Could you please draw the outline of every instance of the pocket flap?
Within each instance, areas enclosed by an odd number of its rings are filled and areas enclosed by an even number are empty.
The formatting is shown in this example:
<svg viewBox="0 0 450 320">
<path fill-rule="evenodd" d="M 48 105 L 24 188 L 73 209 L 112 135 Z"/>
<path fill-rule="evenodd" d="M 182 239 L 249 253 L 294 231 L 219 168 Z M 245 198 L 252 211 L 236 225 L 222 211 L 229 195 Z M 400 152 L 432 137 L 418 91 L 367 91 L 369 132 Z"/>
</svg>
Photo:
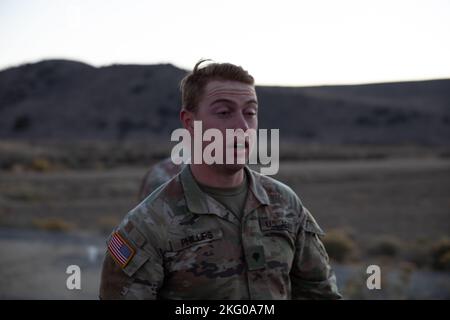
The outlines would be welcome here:
<svg viewBox="0 0 450 320">
<path fill-rule="evenodd" d="M 128 276 L 132 276 L 138 270 L 139 270 L 142 266 L 149 258 L 142 250 L 138 250 L 131 260 L 129 262 L 123 269 L 123 270 Z"/>
</svg>

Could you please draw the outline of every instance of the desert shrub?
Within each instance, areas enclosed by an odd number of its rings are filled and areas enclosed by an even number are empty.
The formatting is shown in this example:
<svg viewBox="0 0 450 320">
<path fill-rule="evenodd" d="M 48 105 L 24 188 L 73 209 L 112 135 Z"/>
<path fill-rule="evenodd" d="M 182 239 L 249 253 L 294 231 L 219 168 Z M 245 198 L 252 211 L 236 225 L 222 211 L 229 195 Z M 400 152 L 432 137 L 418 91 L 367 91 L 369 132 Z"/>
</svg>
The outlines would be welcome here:
<svg viewBox="0 0 450 320">
<path fill-rule="evenodd" d="M 437 270 L 450 270 L 450 239 L 446 238 L 440 240 L 435 244 L 433 245 L 431 249 L 432 263 L 432 267 Z"/>
<path fill-rule="evenodd" d="M 48 160 L 44 158 L 37 158 L 33 159 L 30 165 L 30 169 L 34 171 L 45 172 L 47 172 L 51 170 L 52 168 L 52 166 Z"/>
<path fill-rule="evenodd" d="M 344 262 L 355 255 L 357 246 L 352 238 L 345 231 L 339 230 L 332 230 L 326 234 L 322 240 L 325 247 L 330 258 L 335 260 L 339 262 Z"/>
<path fill-rule="evenodd" d="M 437 263 L 439 270 L 441 270 L 450 271 L 450 251 L 449 251 L 440 256 L 440 257 Z"/>
<path fill-rule="evenodd" d="M 411 243 L 408 247 L 406 255 L 406 260 L 415 264 L 417 267 L 422 268 L 429 266 L 431 263 L 431 259 L 429 249 L 429 244 L 425 241 L 416 241 L 415 243 Z"/>
<path fill-rule="evenodd" d="M 24 145 L 18 143 L 4 142 L 0 142 L 0 155 L 1 153 L 0 162 L 0 169 L 8 170 L 12 170 L 19 166 L 23 167 L 27 166 L 32 160 L 35 156 L 31 150 Z"/>
<path fill-rule="evenodd" d="M 383 256 L 394 257 L 398 255 L 400 253 L 402 244 L 396 239 L 392 237 L 389 237 L 385 236 L 387 237 L 382 237 L 374 241 L 374 242 L 370 247 L 369 245 L 368 252 L 369 254 L 375 256 Z"/>
</svg>

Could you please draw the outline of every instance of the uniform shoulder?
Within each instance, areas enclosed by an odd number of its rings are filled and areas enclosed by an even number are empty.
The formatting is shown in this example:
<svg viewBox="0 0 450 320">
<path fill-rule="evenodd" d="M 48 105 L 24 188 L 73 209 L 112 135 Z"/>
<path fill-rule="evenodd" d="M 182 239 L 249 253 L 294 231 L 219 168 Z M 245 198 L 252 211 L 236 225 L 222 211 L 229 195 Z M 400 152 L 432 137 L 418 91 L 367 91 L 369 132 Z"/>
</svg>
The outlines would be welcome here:
<svg viewBox="0 0 450 320">
<path fill-rule="evenodd" d="M 324 232 L 317 222 L 313 215 L 311 213 L 303 204 L 300 198 L 292 188 L 280 181 L 268 176 L 263 175 L 254 171 L 251 172 L 255 178 L 261 185 L 267 194 L 271 204 L 281 205 L 285 207 L 293 208 L 299 215 L 298 217 L 304 230 L 306 231 L 311 232 L 324 236 Z"/>
<path fill-rule="evenodd" d="M 287 199 L 291 201 L 297 202 L 301 207 L 302 203 L 299 197 L 293 189 L 284 183 L 271 177 L 264 175 L 252 170 L 252 173 L 257 183 L 259 182 L 269 197 L 271 201 L 275 198 L 279 198 L 280 196 Z"/>
<path fill-rule="evenodd" d="M 180 179 L 180 175 L 179 173 L 161 185 L 149 195 L 134 209 L 129 213 L 136 215 L 142 215 L 161 216 L 166 219 L 170 219 L 176 208 L 180 203 L 184 201 L 184 194 Z"/>
</svg>

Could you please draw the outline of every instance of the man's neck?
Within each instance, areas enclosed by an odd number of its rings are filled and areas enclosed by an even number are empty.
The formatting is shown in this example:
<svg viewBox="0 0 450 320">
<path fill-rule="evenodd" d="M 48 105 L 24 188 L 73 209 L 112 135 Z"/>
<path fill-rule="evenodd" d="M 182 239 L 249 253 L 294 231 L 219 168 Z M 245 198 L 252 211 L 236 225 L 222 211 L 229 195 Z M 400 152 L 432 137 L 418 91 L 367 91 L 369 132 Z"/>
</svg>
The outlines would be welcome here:
<svg viewBox="0 0 450 320">
<path fill-rule="evenodd" d="M 236 187 L 242 184 L 244 177 L 244 170 L 243 168 L 235 172 L 230 172 L 226 170 L 219 170 L 211 165 L 201 164 L 190 164 L 190 167 L 192 174 L 197 181 L 202 184 L 207 186 L 219 188 L 231 188 Z"/>
</svg>

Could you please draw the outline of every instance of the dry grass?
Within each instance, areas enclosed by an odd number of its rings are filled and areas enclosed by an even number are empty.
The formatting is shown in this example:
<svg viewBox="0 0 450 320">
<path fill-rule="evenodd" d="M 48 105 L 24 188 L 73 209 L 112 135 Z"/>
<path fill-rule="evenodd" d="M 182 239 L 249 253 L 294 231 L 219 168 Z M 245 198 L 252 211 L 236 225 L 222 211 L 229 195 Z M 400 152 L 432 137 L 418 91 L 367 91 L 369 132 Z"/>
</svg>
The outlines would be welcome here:
<svg viewBox="0 0 450 320">
<path fill-rule="evenodd" d="M 72 223 L 70 223 L 59 218 L 41 218 L 39 219 L 33 219 L 32 224 L 33 222 L 33 226 L 39 229 L 49 231 L 53 231 L 66 232 L 71 230 L 75 228 L 75 225 Z"/>
<path fill-rule="evenodd" d="M 48 195 L 45 191 L 30 185 L 15 184 L 14 186 L 4 186 L 0 185 L 0 192 L 2 197 L 6 199 L 18 202 L 27 203 L 41 203 L 47 201 Z"/>
<path fill-rule="evenodd" d="M 151 139 L 144 141 L 97 141 L 93 140 L 83 141 L 63 141 L 44 142 L 4 141 L 0 143 L 0 169 L 10 171 L 21 171 L 25 170 L 43 172 L 71 169 L 104 169 L 127 165 L 147 165 L 170 155 L 170 151 L 172 146 L 170 143 L 161 143 L 161 139 Z"/>
<path fill-rule="evenodd" d="M 145 140 L 121 141 L 96 140 L 76 141 L 41 141 L 37 142 L 17 141 L 0 141 L 0 169 L 11 171 L 29 170 L 43 172 L 68 169 L 105 169 L 131 165 L 148 165 L 170 155 L 171 149 L 175 142 L 170 142 L 169 137 L 163 139 L 158 137 Z M 449 147 L 395 146 L 355 145 L 339 145 L 299 144 L 295 142 L 283 141 L 280 145 L 280 161 L 313 161 L 317 160 L 334 161 L 357 160 L 376 160 L 397 157 L 420 157 L 439 156 L 444 157 L 450 153 Z"/>
<path fill-rule="evenodd" d="M 437 270 L 441 270 L 450 271 L 450 239 L 448 238 L 443 238 L 434 244 L 431 249 L 432 262 L 432 266 Z"/>
<path fill-rule="evenodd" d="M 423 161 L 424 157 L 439 153 L 441 149 L 404 147 L 332 147 L 309 145 L 291 145 L 281 149 L 292 153 L 288 157 L 308 160 L 321 158 L 325 161 L 301 161 L 281 162 L 279 179 L 293 188 L 327 233 L 323 241 L 331 258 L 337 261 L 352 261 L 376 257 L 386 256 L 397 261 L 406 260 L 421 268 L 435 267 L 446 270 L 449 258 L 444 249 L 430 249 L 439 237 L 448 234 L 448 204 L 450 186 L 448 178 L 449 167 L 431 162 Z M 73 229 L 94 230 L 109 233 L 137 203 L 137 193 L 142 179 L 150 164 L 169 154 L 169 146 L 150 142 L 107 142 L 103 143 L 91 141 L 84 143 L 48 143 L 43 144 L 0 142 L 0 167 L 10 169 L 0 171 L 0 211 L 1 225 L 15 227 L 33 227 L 49 230 L 69 230 Z M 374 160 L 378 154 L 384 154 L 382 161 Z M 361 159 L 357 161 L 343 161 L 350 158 Z M 413 158 L 395 158 L 408 155 Z"/>
<path fill-rule="evenodd" d="M 108 233 L 112 231 L 120 222 L 120 218 L 118 216 L 110 215 L 105 215 L 107 216 L 103 216 L 96 219 L 96 224 L 100 230 L 104 233 Z"/>
</svg>

